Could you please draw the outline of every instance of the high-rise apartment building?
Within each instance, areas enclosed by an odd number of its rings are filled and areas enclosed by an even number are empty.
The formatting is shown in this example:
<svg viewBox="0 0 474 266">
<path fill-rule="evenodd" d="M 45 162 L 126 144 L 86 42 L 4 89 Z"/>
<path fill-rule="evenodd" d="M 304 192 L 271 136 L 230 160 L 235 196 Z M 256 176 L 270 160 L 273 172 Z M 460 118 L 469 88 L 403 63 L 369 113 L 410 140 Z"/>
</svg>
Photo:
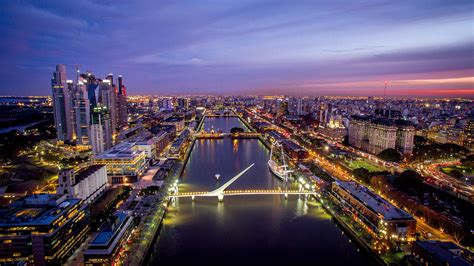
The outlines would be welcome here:
<svg viewBox="0 0 474 266">
<path fill-rule="evenodd" d="M 56 71 L 53 73 L 52 84 L 53 108 L 54 112 L 55 127 L 57 131 L 57 136 L 58 140 L 64 141 L 68 141 L 72 140 L 74 136 L 73 123 L 72 114 L 73 116 L 72 107 L 72 96 L 71 98 L 72 81 L 67 81 L 66 69 L 65 65 L 56 65 Z"/>
<path fill-rule="evenodd" d="M 90 136 L 89 140 L 91 144 L 93 153 L 98 154 L 103 152 L 112 146 L 112 129 L 110 115 L 109 115 L 107 107 L 100 105 L 93 109 L 91 115 Z"/>
<path fill-rule="evenodd" d="M 117 95 L 118 101 L 118 125 L 121 127 L 126 126 L 128 123 L 127 102 L 127 95 L 126 88 L 123 83 L 123 78 L 120 74 L 118 77 L 118 97 Z"/>
<path fill-rule="evenodd" d="M 75 172 L 74 168 L 62 169 L 59 174 L 58 181 L 57 194 L 61 194 L 68 195 L 69 198 L 75 198 L 83 200 L 87 203 L 94 201 L 106 189 L 107 183 L 107 171 L 105 165 L 92 165 Z"/>
<path fill-rule="evenodd" d="M 387 119 L 380 119 L 371 117 L 353 116 L 349 124 L 348 135 L 349 133 L 349 143 L 350 145 L 367 151 L 371 153 L 377 154 L 388 148 L 397 149 L 401 154 L 408 155 L 412 154 L 415 131 L 414 127 L 410 125 L 405 121 L 398 121 Z"/>
</svg>

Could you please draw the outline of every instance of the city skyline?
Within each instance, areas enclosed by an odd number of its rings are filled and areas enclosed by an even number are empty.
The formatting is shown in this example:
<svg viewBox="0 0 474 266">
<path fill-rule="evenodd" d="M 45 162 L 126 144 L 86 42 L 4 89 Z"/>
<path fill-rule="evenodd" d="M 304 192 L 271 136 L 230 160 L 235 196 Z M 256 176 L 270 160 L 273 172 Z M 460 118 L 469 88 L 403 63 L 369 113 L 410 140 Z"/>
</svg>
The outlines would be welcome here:
<svg viewBox="0 0 474 266">
<path fill-rule="evenodd" d="M 0 265 L 38 265 L 96 266 L 217 264 L 254 265 L 474 265 L 474 2 L 465 0 L 426 0 L 412 1 L 364 0 L 354 1 L 332 0 L 203 0 L 199 1 L 113 0 L 21 0 L 0 2 L 0 210 Z"/>
<path fill-rule="evenodd" d="M 89 1 L 69 2 L 20 2 L 2 2 L 3 10 L 0 20 L 0 32 L 4 40 L 0 45 L 0 51 L 3 61 L 0 65 L 0 95 L 48 95 L 50 91 L 50 77 L 56 64 L 65 64 L 71 74 L 75 64 L 82 64 L 81 71 L 90 70 L 103 78 L 110 72 L 124 75 L 133 94 L 152 94 L 171 95 L 190 94 L 255 95 L 259 94 L 384 96 L 384 82 L 388 81 L 387 96 L 474 97 L 474 48 L 472 25 L 474 3 L 467 1 L 452 1 L 448 3 L 425 1 L 414 3 L 349 3 L 335 2 L 301 3 L 297 5 L 289 1 L 270 2 L 240 1 L 221 3 L 206 2 L 168 3 L 141 2 L 133 4 L 133 8 L 127 3 L 114 1 L 114 5 Z"/>
</svg>

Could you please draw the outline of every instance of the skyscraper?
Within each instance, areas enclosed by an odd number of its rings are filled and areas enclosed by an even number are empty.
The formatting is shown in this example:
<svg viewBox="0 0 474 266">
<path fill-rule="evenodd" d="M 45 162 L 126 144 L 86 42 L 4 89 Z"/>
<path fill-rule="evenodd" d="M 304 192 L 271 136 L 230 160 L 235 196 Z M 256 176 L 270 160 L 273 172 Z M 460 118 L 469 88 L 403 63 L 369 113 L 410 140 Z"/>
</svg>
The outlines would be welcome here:
<svg viewBox="0 0 474 266">
<path fill-rule="evenodd" d="M 117 130 L 127 124 L 127 113 L 126 90 L 120 75 L 118 79 L 120 90 L 119 92 L 113 82 L 114 78 L 112 74 L 107 75 L 105 79 L 100 79 L 90 72 L 82 73 L 74 85 L 73 81 L 66 80 L 66 69 L 64 65 L 58 65 L 55 72 L 53 74 L 52 85 L 55 121 L 59 140 L 66 141 L 75 140 L 76 143 L 82 145 L 91 145 L 95 154 L 99 153 L 111 147 L 114 143 L 114 136 Z"/>
<path fill-rule="evenodd" d="M 117 117 L 116 112 L 120 109 L 116 107 L 119 106 L 116 101 L 118 99 L 113 86 L 109 79 L 108 78 L 99 83 L 99 101 L 102 105 L 102 106 L 106 107 L 110 118 L 112 131 L 114 134 L 118 127 L 117 122 Z"/>
<path fill-rule="evenodd" d="M 52 82 L 52 86 L 53 104 L 55 125 L 57 132 L 57 136 L 58 140 L 69 141 L 73 139 L 73 119 L 71 91 L 72 87 L 72 81 L 67 81 L 66 69 L 65 65 L 60 64 L 56 66 L 56 70 L 53 74 Z"/>
<path fill-rule="evenodd" d="M 128 122 L 127 105 L 127 98 L 126 88 L 123 84 L 123 79 L 121 75 L 119 75 L 118 78 L 118 125 L 121 127 L 126 126 Z"/>
<path fill-rule="evenodd" d="M 76 86 L 74 96 L 74 109 L 75 125 L 76 141 L 78 144 L 87 145 L 89 144 L 90 124 L 90 104 L 87 92 L 87 88 L 81 79 Z"/>
<path fill-rule="evenodd" d="M 93 153 L 96 155 L 103 152 L 112 146 L 112 131 L 110 117 L 108 111 L 108 109 L 104 106 L 101 105 L 94 108 L 91 114 L 90 137 L 90 141 L 92 148 Z"/>
<path fill-rule="evenodd" d="M 111 88 L 111 96 L 113 97 L 114 105 L 113 110 L 111 110 L 111 118 L 114 132 L 116 132 L 120 127 L 119 123 L 120 121 L 120 101 L 119 92 L 116 83 L 114 83 L 114 76 L 111 72 L 106 76 L 106 80 L 108 80 L 110 84 Z"/>
</svg>

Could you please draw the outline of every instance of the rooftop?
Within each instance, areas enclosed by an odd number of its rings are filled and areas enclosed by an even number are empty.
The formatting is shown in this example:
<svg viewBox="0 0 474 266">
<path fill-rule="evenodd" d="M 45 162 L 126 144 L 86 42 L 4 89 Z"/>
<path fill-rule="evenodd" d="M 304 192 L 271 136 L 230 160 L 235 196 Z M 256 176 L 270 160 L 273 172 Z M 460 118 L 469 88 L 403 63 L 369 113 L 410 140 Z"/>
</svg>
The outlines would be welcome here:
<svg viewBox="0 0 474 266">
<path fill-rule="evenodd" d="M 414 219 L 411 215 L 395 206 L 378 195 L 366 187 L 352 181 L 348 182 L 339 181 L 335 181 L 336 184 L 341 187 L 352 195 L 365 205 L 380 215 L 386 220 L 409 219 Z"/>
<path fill-rule="evenodd" d="M 81 171 L 78 171 L 75 177 L 75 182 L 76 184 L 80 182 L 84 179 L 88 177 L 95 172 L 104 167 L 106 166 L 104 165 L 96 164 L 88 167 L 80 170 Z"/>
<path fill-rule="evenodd" d="M 285 147 L 294 151 L 302 150 L 306 150 L 303 148 L 299 145 L 293 141 L 288 139 L 283 139 L 281 140 L 280 140 Z"/>
<path fill-rule="evenodd" d="M 123 142 L 119 144 L 114 146 L 108 150 L 100 154 L 95 158 L 98 159 L 112 159 L 116 158 L 118 159 L 122 158 L 133 159 L 143 153 L 143 151 L 133 150 L 134 143 L 127 142 Z"/>
<path fill-rule="evenodd" d="M 413 126 L 413 125 L 410 121 L 406 120 L 398 119 L 393 119 L 380 117 L 368 116 L 358 115 L 354 115 L 350 117 L 354 120 L 371 122 L 372 124 L 376 124 L 386 126 L 391 126 L 406 127 Z"/>
<path fill-rule="evenodd" d="M 472 265 L 471 263 L 461 256 L 460 257 L 461 252 L 463 253 L 470 252 L 462 249 L 462 248 L 451 242 L 433 241 L 416 241 L 415 244 L 426 252 L 431 256 L 447 265 L 457 266 Z"/>
<path fill-rule="evenodd" d="M 278 132 L 274 130 L 270 130 L 272 131 L 268 131 L 268 135 L 269 135 L 274 138 L 277 139 L 283 139 L 287 138 Z"/>
<path fill-rule="evenodd" d="M 163 121 L 166 122 L 180 122 L 184 120 L 184 118 L 180 117 L 170 117 L 165 120 Z"/>
<path fill-rule="evenodd" d="M 34 194 L 22 198 L 14 202 L 6 208 L 8 209 L 0 210 L 0 226 L 13 226 L 42 225 L 49 225 L 64 213 L 66 212 L 74 206 L 80 203 L 80 199 L 66 199 L 65 197 L 54 194 Z"/>
<path fill-rule="evenodd" d="M 103 246 L 108 246 L 111 241 L 113 241 L 115 235 L 122 229 L 124 225 L 127 221 L 129 216 L 123 212 L 118 212 L 113 216 L 114 220 L 101 226 L 98 233 L 94 238 L 90 244 L 90 248 L 95 248 Z"/>
</svg>

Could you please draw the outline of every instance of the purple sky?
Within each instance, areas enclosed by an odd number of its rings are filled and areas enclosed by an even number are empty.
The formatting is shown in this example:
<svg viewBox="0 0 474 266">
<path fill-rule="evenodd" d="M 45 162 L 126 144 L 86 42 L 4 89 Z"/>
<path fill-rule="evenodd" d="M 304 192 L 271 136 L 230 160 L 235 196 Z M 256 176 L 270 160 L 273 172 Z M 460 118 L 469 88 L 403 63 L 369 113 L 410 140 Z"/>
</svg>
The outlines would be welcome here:
<svg viewBox="0 0 474 266">
<path fill-rule="evenodd" d="M 70 79 L 74 73 L 73 64 L 83 64 L 82 71 L 90 70 L 102 77 L 110 72 L 123 75 L 130 94 L 186 94 L 190 93 L 328 95 L 383 95 L 383 81 L 389 81 L 388 95 L 474 96 L 474 1 L 468 1 L 314 1 L 260 1 L 256 0 L 176 1 L 123 1 L 119 0 L 103 1 L 15 1 L 0 1 L 0 95 L 50 95 L 50 78 L 56 64 L 67 64 Z"/>
</svg>

